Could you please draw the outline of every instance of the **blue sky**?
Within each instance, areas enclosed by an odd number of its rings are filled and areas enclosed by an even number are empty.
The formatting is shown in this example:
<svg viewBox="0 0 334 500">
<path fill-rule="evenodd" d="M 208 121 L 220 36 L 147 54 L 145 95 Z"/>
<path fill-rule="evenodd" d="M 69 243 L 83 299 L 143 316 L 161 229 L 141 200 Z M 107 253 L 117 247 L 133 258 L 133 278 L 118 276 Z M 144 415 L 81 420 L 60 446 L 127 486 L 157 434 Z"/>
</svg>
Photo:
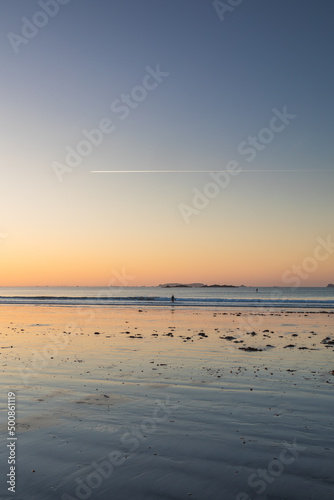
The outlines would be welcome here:
<svg viewBox="0 0 334 500">
<path fill-rule="evenodd" d="M 193 248 L 202 237 L 224 249 L 224 240 L 236 236 L 230 225 L 217 241 L 217 229 L 227 217 L 240 212 L 233 226 L 244 232 L 243 212 L 253 221 L 255 233 L 267 234 L 262 226 L 258 226 L 260 215 L 268 222 L 276 218 L 283 239 L 295 234 L 294 227 L 300 228 L 299 236 L 307 256 L 319 232 L 327 234 L 331 229 L 333 178 L 332 149 L 333 115 L 333 6 L 332 2 L 244 0 L 221 21 L 211 1 L 193 0 L 133 0 L 111 1 L 73 0 L 57 7 L 58 13 L 26 43 L 19 45 L 17 55 L 7 36 L 10 32 L 21 35 L 24 16 L 31 21 L 36 12 L 43 10 L 36 0 L 2 0 L 0 21 L 2 74 L 0 83 L 2 154 L 0 233 L 9 233 L 3 248 L 4 263 L 11 251 L 31 239 L 40 243 L 47 234 L 54 248 L 61 241 L 74 248 L 77 240 L 84 241 L 88 226 L 102 247 L 117 241 L 116 265 L 132 266 L 136 256 L 128 254 L 122 264 L 119 256 L 132 241 L 128 234 L 141 224 L 143 239 L 156 230 L 162 242 L 180 242 L 179 254 L 183 261 L 182 240 L 190 238 Z M 191 204 L 193 188 L 202 189 L 208 179 L 208 174 L 162 174 L 92 175 L 90 170 L 190 170 L 223 169 L 229 160 L 238 160 L 245 169 L 283 170 L 288 169 L 309 169 L 315 172 L 242 174 L 198 216 L 192 218 L 191 227 L 186 226 L 178 208 L 180 203 Z M 117 128 L 59 184 L 52 166 L 55 161 L 64 162 L 66 145 L 74 148 L 82 138 L 82 129 L 94 129 L 104 117 L 113 120 Z M 274 107 L 282 111 L 284 106 L 297 117 L 249 164 L 238 152 L 238 145 L 269 125 Z M 170 75 L 122 121 L 110 109 L 111 103 L 142 83 L 148 67 L 158 66 Z M 198 253 L 197 264 L 186 275 L 197 281 L 198 269 L 207 258 L 207 249 Z M 283 266 L 296 257 L 287 246 Z M 166 277 L 170 277 L 177 255 L 174 251 Z M 219 264 L 219 276 L 224 277 L 225 267 Z M 17 254 L 24 268 L 25 254 Z M 63 262 L 54 257 L 56 265 L 63 266 Z M 278 272 L 269 279 L 278 281 Z M 45 252 L 51 251 L 45 241 Z"/>
</svg>

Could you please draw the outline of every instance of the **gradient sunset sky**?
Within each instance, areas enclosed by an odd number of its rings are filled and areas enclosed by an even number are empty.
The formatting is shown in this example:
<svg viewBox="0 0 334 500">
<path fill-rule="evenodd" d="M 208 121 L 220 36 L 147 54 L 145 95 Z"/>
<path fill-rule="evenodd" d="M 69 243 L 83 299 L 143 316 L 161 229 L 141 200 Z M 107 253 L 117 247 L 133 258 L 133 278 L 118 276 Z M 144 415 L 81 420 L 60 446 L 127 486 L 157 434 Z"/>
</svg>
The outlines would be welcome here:
<svg viewBox="0 0 334 500">
<path fill-rule="evenodd" d="M 333 142 L 334 108 L 333 91 L 334 3 L 328 0 L 245 0 L 225 11 L 209 0 L 58 0 L 2 0 L 0 5 L 1 53 L 1 147 L 0 286 L 70 285 L 107 286 L 117 273 L 131 275 L 128 285 L 155 285 L 165 282 L 194 282 L 284 286 L 282 275 L 293 267 L 307 262 L 311 269 L 318 238 L 334 238 L 333 221 Z M 80 142 L 86 139 L 82 131 L 96 129 L 102 122 L 110 129 L 75 168 L 66 162 L 67 147 L 75 150 Z M 225 170 L 232 160 L 243 170 L 198 208 L 193 200 L 214 181 L 206 171 Z M 324 286 L 334 281 L 334 253 L 329 253 L 303 278 L 302 286 Z M 292 117 L 288 123 L 271 120 L 285 109 Z M 247 145 L 249 138 L 260 135 L 266 143 L 256 147 Z M 91 173 L 97 170 L 123 171 L 119 173 Z M 195 210 L 185 219 L 185 206 Z M 67 166 L 67 171 L 60 173 L 59 164 Z M 134 170 L 159 172 L 121 173 Z M 27 20 L 40 25 L 35 29 Z M 153 77 L 154 71 L 165 75 Z M 143 90 L 143 80 L 150 89 Z M 274 132 L 267 128 L 274 123 Z"/>
</svg>

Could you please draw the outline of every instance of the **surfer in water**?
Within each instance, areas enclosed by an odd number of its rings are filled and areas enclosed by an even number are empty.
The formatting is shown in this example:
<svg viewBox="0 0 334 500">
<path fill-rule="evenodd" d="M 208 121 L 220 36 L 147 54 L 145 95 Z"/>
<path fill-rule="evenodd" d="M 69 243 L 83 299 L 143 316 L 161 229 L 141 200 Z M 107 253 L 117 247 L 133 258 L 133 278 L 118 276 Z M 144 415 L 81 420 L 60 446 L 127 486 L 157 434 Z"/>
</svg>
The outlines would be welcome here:
<svg viewBox="0 0 334 500">
<path fill-rule="evenodd" d="M 174 303 L 175 299 L 174 295 L 172 295 L 171 298 L 171 302 Z"/>
</svg>

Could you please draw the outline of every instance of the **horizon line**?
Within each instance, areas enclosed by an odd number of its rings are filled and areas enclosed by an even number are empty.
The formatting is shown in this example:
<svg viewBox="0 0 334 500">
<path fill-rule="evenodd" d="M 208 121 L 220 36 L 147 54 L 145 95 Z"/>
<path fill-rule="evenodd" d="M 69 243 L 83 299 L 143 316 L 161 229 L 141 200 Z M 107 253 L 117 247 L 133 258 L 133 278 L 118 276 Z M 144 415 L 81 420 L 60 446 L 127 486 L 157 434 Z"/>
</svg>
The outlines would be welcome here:
<svg viewBox="0 0 334 500">
<path fill-rule="evenodd" d="M 220 285 L 216 284 L 210 285 L 204 283 L 199 286 L 194 286 L 190 283 L 179 283 L 175 285 L 168 283 L 164 283 L 156 285 L 88 285 L 21 285 L 0 285 L 0 289 L 7 288 L 138 288 L 145 287 L 150 288 L 161 287 L 180 288 L 184 287 L 193 288 L 211 287 L 240 288 L 287 288 L 331 288 L 333 285 L 330 283 L 326 285 L 300 286 L 269 285 L 230 285 L 232 284 L 226 285 L 227 284 Z"/>
</svg>

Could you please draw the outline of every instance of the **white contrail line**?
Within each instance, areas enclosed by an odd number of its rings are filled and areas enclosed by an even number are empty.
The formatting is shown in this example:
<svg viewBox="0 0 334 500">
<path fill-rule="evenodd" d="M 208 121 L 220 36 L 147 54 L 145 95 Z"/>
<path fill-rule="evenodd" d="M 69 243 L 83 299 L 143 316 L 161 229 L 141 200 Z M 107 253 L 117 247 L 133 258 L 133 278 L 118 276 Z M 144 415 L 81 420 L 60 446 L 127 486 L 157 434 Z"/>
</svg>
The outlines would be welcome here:
<svg viewBox="0 0 334 500">
<path fill-rule="evenodd" d="M 90 173 L 136 173 L 216 173 L 223 172 L 232 173 L 228 170 L 91 170 Z M 326 170 L 322 169 L 316 170 L 318 169 L 252 169 L 242 170 L 242 169 L 238 172 L 284 172 L 329 172 L 334 171 L 334 169 L 330 169 Z"/>
</svg>

